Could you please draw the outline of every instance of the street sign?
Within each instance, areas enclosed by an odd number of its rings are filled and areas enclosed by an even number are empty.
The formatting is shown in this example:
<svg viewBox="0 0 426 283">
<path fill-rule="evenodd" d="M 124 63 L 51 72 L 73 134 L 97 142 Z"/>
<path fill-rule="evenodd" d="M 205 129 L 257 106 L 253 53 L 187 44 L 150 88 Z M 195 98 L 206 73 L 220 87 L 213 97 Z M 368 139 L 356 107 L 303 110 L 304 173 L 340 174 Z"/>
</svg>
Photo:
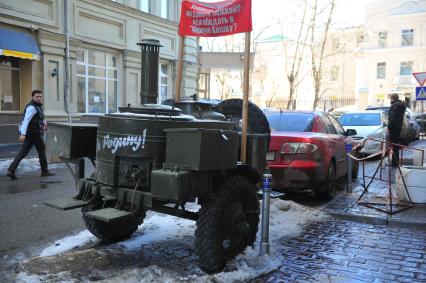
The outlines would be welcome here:
<svg viewBox="0 0 426 283">
<path fill-rule="evenodd" d="M 426 100 L 426 87 L 416 87 L 416 100 Z"/>
<path fill-rule="evenodd" d="M 419 72 L 417 73 L 413 73 L 413 75 L 420 85 L 421 86 L 423 86 L 425 84 L 426 80 L 426 72 Z"/>
</svg>

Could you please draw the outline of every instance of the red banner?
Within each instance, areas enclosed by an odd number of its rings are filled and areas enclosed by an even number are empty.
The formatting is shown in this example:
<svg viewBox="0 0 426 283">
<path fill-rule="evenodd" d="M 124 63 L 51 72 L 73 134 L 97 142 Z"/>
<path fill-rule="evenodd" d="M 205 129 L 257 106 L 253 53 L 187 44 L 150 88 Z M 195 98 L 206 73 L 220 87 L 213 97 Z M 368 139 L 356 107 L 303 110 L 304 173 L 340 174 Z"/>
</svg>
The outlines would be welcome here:
<svg viewBox="0 0 426 283">
<path fill-rule="evenodd" d="M 210 3 L 193 0 L 185 0 L 182 2 L 181 17 L 179 27 L 179 35 L 183 36 L 216 37 L 252 31 L 251 0 L 228 0 Z"/>
</svg>

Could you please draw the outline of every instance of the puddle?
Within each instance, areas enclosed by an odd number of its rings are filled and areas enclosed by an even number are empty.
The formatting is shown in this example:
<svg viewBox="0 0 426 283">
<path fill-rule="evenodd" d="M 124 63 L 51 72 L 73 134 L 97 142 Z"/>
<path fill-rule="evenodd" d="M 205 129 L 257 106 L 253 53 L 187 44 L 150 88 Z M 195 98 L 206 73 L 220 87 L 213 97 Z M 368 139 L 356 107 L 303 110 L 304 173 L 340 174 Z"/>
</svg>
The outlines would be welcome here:
<svg viewBox="0 0 426 283">
<path fill-rule="evenodd" d="M 0 189 L 0 195 L 16 194 L 29 192 L 33 191 L 42 190 L 46 189 L 56 184 L 63 183 L 63 181 L 59 180 L 54 180 L 50 181 L 46 181 L 35 183 L 30 184 L 24 183 L 26 184 L 19 183 L 19 181 L 15 181 L 12 183 L 5 186 Z"/>
</svg>

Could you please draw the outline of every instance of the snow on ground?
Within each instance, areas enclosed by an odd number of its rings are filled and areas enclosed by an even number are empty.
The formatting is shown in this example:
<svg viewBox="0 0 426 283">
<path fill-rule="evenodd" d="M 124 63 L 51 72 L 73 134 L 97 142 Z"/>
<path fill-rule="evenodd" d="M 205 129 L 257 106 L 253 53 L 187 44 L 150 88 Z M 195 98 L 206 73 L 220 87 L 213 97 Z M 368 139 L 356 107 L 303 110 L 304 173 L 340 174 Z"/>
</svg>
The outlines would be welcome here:
<svg viewBox="0 0 426 283">
<path fill-rule="evenodd" d="M 39 158 L 26 158 L 21 161 L 16 171 L 18 175 L 38 170 L 40 170 Z M 8 167 L 9 167 L 13 160 L 11 159 L 7 159 L 5 160 L 0 160 L 0 175 L 5 175 L 7 171 Z M 64 164 L 49 164 L 49 169 L 60 168 L 58 167 L 63 167 L 66 165 Z"/>
<path fill-rule="evenodd" d="M 274 271 L 280 268 L 282 264 L 279 245 L 283 238 L 294 237 L 302 232 L 305 225 L 315 221 L 323 221 L 327 218 L 326 214 L 316 209 L 303 206 L 292 201 L 286 201 L 272 198 L 270 216 L 270 234 L 271 256 L 259 256 L 260 226 L 254 249 L 249 247 L 240 255 L 228 263 L 225 271 L 212 275 L 202 273 L 197 266 L 189 267 L 194 272 L 189 275 L 181 275 L 178 270 L 172 270 L 154 265 L 150 265 L 146 267 L 124 269 L 107 277 L 103 282 L 155 282 L 159 281 L 164 282 L 243 282 Z M 147 217 L 144 222 L 129 240 L 111 245 L 107 249 L 118 252 L 123 249 L 130 251 L 140 252 L 142 246 L 148 244 L 156 244 L 173 239 L 193 237 L 196 222 L 184 219 L 152 212 L 148 212 Z M 83 231 L 76 235 L 63 238 L 41 251 L 40 257 L 52 256 L 64 253 L 71 250 L 98 241 L 87 231 Z M 18 280 L 35 282 L 44 281 L 45 277 L 38 277 L 33 274 L 28 274 L 21 272 L 18 276 Z M 66 281 L 75 282 L 71 277 L 60 277 L 60 281 Z M 49 273 L 49 279 L 56 275 Z"/>
</svg>

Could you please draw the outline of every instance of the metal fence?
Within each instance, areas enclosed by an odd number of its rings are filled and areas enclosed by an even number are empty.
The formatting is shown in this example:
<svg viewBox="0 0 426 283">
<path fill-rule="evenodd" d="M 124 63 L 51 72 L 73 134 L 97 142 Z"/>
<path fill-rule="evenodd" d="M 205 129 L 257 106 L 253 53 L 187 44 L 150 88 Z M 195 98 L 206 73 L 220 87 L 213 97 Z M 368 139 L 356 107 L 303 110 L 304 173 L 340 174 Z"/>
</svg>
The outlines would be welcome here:
<svg viewBox="0 0 426 283">
<path fill-rule="evenodd" d="M 356 105 L 356 100 L 352 98 L 344 98 L 340 99 L 320 99 L 318 103 L 317 109 L 325 111 L 345 106 L 352 105 Z M 290 109 L 312 109 L 313 101 L 309 100 L 297 99 L 298 100 L 293 100 Z M 275 99 L 269 102 L 267 106 L 273 108 L 283 109 L 287 109 L 287 107 L 289 100 L 287 99 Z"/>
</svg>

